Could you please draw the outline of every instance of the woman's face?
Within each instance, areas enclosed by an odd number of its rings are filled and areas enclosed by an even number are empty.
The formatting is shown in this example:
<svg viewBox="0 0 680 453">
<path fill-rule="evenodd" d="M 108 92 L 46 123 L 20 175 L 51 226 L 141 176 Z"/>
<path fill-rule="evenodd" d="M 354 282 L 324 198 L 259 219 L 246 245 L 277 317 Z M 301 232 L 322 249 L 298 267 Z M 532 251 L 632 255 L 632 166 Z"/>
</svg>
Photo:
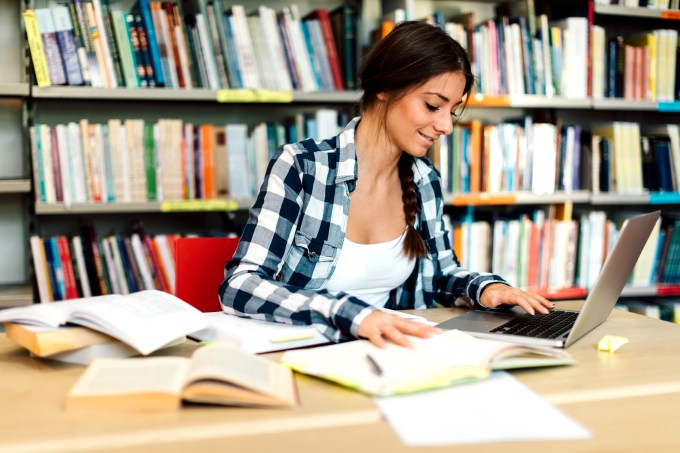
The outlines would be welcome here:
<svg viewBox="0 0 680 453">
<path fill-rule="evenodd" d="M 452 130 L 455 110 L 461 105 L 466 80 L 463 74 L 456 72 L 449 72 L 432 78 L 419 87 L 413 89 L 400 99 L 393 103 L 388 111 L 386 129 L 388 139 L 395 148 L 395 152 L 405 151 L 415 157 L 421 157 L 425 155 L 427 150 L 440 135 L 450 134 Z"/>
</svg>

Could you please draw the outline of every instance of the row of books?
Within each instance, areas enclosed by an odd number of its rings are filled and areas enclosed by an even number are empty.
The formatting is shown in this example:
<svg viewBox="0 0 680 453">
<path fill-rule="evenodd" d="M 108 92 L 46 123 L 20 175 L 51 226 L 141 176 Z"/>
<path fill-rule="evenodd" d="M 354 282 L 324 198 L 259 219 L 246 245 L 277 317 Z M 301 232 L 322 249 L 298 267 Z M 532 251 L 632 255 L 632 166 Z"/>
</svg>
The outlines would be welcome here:
<svg viewBox="0 0 680 453">
<path fill-rule="evenodd" d="M 635 7 L 655 9 L 666 10 L 676 10 L 680 9 L 680 0 L 595 0 L 595 4 L 608 5 L 615 5 L 625 7 Z"/>
<path fill-rule="evenodd" d="M 354 4 L 344 4 L 329 12 L 326 8 L 317 8 L 303 16 L 295 3 L 278 12 L 264 4 L 249 11 L 241 4 L 227 6 L 222 0 L 138 0 L 130 11 L 124 11 L 118 3 L 112 4 L 107 0 L 71 0 L 65 5 L 52 4 L 48 7 L 25 10 L 23 14 L 36 78 L 39 86 L 62 85 L 90 85 L 96 87 L 148 87 L 229 89 L 264 89 L 284 91 L 330 91 L 356 88 L 357 36 L 357 13 Z"/>
<path fill-rule="evenodd" d="M 617 303 L 615 308 L 670 322 L 676 324 L 680 324 L 680 302 L 678 299 L 666 298 L 655 298 L 653 299 L 642 299 L 622 300 Z"/>
<path fill-rule="evenodd" d="M 174 294 L 175 278 L 175 241 L 179 235 L 157 235 L 153 237 L 147 235 L 141 225 L 135 225 L 133 233 L 129 235 L 113 234 L 98 238 L 94 226 L 84 222 L 81 226 L 81 234 L 70 237 L 62 236 L 47 237 L 31 236 L 30 243 L 40 302 L 46 302 L 110 294 L 126 294 L 148 289 L 157 289 Z"/>
<path fill-rule="evenodd" d="M 638 194 L 649 192 L 677 192 L 680 188 L 680 128 L 672 124 L 651 128 L 642 133 L 639 123 L 620 122 L 598 125 L 587 131 L 577 125 L 558 125 L 547 123 L 534 123 L 530 116 L 519 120 L 486 125 L 479 120 L 455 123 L 451 134 L 441 137 L 430 151 L 429 157 L 441 173 L 444 191 L 449 194 L 487 192 L 485 193 L 530 192 L 538 195 L 585 190 L 595 193 L 604 192 Z"/>
<path fill-rule="evenodd" d="M 604 211 L 595 211 L 583 214 L 577 219 L 557 216 L 554 208 L 537 210 L 530 214 L 522 214 L 516 218 L 487 221 L 468 219 L 452 225 L 452 243 L 464 268 L 492 272 L 502 276 L 515 286 L 537 289 L 588 288 L 592 287 L 607 256 L 614 244 L 622 223 L 628 215 L 624 213 L 609 219 Z M 649 239 L 628 281 L 628 285 L 634 287 L 649 287 L 659 284 L 680 284 L 680 221 L 669 219 L 664 226 L 660 220 Z"/>
<path fill-rule="evenodd" d="M 680 90 L 680 81 L 676 76 L 680 62 L 677 58 L 678 48 L 678 30 L 663 29 L 623 36 L 606 37 L 606 30 L 602 27 L 595 24 L 592 28 L 592 98 L 622 98 L 630 100 L 641 100 L 671 102 L 678 98 L 678 90 Z"/>
<path fill-rule="evenodd" d="M 340 116 L 336 110 L 320 109 L 314 113 L 298 114 L 287 123 L 260 123 L 250 130 L 246 124 L 228 124 L 223 126 L 187 123 L 176 119 L 162 119 L 154 123 L 138 119 L 112 119 L 103 124 L 91 123 L 87 120 L 56 125 L 35 124 L 30 131 L 35 191 L 40 203 L 46 204 L 99 203 L 190 200 L 224 198 L 245 199 L 254 197 L 263 179 L 268 161 L 279 146 L 308 137 L 329 137 L 338 133 Z"/>
</svg>

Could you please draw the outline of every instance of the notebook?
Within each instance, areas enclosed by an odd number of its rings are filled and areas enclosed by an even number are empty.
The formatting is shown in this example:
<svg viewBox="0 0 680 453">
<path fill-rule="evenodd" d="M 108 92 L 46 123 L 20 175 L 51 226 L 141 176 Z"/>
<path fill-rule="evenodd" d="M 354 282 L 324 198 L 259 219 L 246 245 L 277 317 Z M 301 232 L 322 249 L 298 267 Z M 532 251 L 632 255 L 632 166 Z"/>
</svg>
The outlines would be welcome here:
<svg viewBox="0 0 680 453">
<path fill-rule="evenodd" d="M 488 338 L 524 344 L 565 348 L 569 346 L 606 320 L 611 312 L 647 241 L 660 215 L 660 210 L 650 213 L 637 216 L 626 220 L 619 233 L 616 243 L 604 263 L 596 280 L 579 312 L 559 310 L 552 310 L 549 315 L 531 315 L 524 313 L 518 306 L 508 311 L 490 311 L 472 310 L 462 316 L 456 317 L 440 323 L 438 327 L 446 330 L 457 329 L 481 338 Z M 545 326 L 538 325 L 547 321 L 549 325 L 554 320 L 554 324 Z"/>
</svg>

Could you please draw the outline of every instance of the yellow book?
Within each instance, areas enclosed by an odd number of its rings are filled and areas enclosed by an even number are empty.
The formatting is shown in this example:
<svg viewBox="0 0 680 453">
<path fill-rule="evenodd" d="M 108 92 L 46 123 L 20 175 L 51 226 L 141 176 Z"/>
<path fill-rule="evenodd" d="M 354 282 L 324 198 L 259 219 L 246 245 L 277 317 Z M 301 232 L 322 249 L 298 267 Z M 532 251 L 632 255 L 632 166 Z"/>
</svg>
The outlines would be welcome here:
<svg viewBox="0 0 680 453">
<path fill-rule="evenodd" d="M 119 341 L 108 335 L 85 327 L 73 326 L 52 327 L 6 322 L 4 324 L 7 337 L 26 349 L 36 356 L 45 357 L 62 352 L 78 349 L 95 344 L 109 343 Z"/>
<path fill-rule="evenodd" d="M 51 83 L 47 67 L 47 62 L 42 43 L 42 39 L 38 27 L 35 11 L 30 9 L 23 10 L 23 16 L 32 60 L 37 81 L 39 87 L 50 87 Z"/>
<path fill-rule="evenodd" d="M 221 405 L 256 407 L 292 407 L 297 405 L 297 393 L 293 373 L 288 369 L 270 360 L 224 344 L 213 344 L 196 349 L 191 358 L 163 356 L 123 359 L 98 359 L 93 362 L 70 390 L 66 398 L 65 406 L 67 410 L 89 411 L 108 410 L 142 412 L 165 411 L 179 408 L 182 401 Z"/>
<path fill-rule="evenodd" d="M 282 364 L 299 372 L 322 378 L 371 395 L 382 396 L 409 393 L 486 379 L 492 370 L 573 364 L 573 360 L 566 350 L 522 345 L 476 338 L 455 329 L 426 339 L 410 337 L 413 348 L 402 347 L 391 343 L 381 350 L 365 339 L 309 349 L 288 350 L 279 359 Z"/>
</svg>

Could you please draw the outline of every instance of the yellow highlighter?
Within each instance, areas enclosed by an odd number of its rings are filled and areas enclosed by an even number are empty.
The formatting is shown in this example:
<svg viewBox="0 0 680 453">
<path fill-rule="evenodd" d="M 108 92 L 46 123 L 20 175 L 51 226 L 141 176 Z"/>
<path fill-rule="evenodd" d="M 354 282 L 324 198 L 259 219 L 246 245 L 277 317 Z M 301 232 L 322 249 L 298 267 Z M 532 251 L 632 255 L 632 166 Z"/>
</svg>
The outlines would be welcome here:
<svg viewBox="0 0 680 453">
<path fill-rule="evenodd" d="M 314 332 L 305 332 L 307 333 L 302 333 L 294 335 L 289 335 L 287 336 L 270 338 L 269 341 L 272 343 L 282 343 L 295 341 L 299 341 L 314 338 Z"/>
</svg>

